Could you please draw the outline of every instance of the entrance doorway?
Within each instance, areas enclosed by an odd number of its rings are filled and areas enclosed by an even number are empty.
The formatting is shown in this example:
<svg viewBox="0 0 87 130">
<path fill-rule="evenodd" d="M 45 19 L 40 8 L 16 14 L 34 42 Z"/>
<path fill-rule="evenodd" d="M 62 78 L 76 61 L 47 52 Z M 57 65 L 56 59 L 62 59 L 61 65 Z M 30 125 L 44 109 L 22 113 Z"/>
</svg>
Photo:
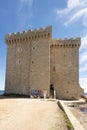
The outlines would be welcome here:
<svg viewBox="0 0 87 130">
<path fill-rule="evenodd" d="M 54 84 L 50 84 L 50 97 L 54 98 Z"/>
</svg>

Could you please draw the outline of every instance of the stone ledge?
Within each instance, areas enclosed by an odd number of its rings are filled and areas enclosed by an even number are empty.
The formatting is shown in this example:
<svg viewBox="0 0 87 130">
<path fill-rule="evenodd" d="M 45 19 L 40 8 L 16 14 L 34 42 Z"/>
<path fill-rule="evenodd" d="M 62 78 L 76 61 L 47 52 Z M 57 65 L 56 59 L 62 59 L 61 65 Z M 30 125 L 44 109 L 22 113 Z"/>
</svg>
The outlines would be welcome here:
<svg viewBox="0 0 87 130">
<path fill-rule="evenodd" d="M 59 100 L 58 102 L 63 111 L 65 112 L 72 125 L 74 129 L 75 130 L 85 130 L 85 129 L 80 123 L 77 119 L 68 108 L 64 103 L 63 101 Z"/>
</svg>

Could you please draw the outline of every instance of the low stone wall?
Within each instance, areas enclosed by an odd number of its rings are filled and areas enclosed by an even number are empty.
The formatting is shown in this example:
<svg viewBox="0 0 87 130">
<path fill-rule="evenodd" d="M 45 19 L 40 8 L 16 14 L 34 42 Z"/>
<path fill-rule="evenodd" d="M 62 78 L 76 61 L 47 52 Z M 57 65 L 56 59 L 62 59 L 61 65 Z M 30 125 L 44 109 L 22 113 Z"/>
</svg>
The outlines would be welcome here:
<svg viewBox="0 0 87 130">
<path fill-rule="evenodd" d="M 85 130 L 85 129 L 80 123 L 77 119 L 68 108 L 63 101 L 59 100 L 58 103 L 61 108 L 66 114 L 74 129 L 75 130 Z"/>
</svg>

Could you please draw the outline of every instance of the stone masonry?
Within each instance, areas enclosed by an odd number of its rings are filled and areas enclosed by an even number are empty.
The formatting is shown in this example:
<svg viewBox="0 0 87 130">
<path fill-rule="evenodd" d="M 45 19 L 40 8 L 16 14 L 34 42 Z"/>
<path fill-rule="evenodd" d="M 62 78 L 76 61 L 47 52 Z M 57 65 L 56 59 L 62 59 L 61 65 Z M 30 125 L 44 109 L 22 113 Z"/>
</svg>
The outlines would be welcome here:
<svg viewBox="0 0 87 130">
<path fill-rule="evenodd" d="M 18 94 L 29 95 L 31 94 L 31 90 L 35 89 L 38 90 L 47 91 L 47 95 L 49 98 L 50 94 L 50 86 L 52 85 L 56 93 L 57 98 L 64 99 L 78 99 L 79 97 L 84 95 L 84 92 L 82 88 L 80 88 L 79 81 L 79 49 L 81 42 L 80 38 L 72 39 L 74 38 L 68 39 L 63 39 L 65 40 L 59 39 L 60 40 L 54 39 L 52 37 L 52 26 L 47 26 L 45 29 L 41 28 L 38 30 L 35 29 L 34 31 L 29 30 L 28 32 L 23 31 L 22 33 L 18 32 L 19 33 L 8 34 L 6 35 L 5 40 L 7 44 L 8 49 L 7 50 L 7 58 L 6 73 L 6 77 L 5 90 L 6 94 Z"/>
</svg>

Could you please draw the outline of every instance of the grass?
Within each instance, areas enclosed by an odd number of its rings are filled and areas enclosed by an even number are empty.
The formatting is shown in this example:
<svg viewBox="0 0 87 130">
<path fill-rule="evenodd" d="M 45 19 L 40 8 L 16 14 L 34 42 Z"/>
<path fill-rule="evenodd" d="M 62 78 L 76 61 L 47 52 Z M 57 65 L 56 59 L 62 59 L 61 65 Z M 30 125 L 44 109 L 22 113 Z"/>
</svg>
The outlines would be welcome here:
<svg viewBox="0 0 87 130">
<path fill-rule="evenodd" d="M 74 128 L 73 127 L 66 114 L 64 114 L 64 117 L 68 130 L 74 130 Z"/>
</svg>

